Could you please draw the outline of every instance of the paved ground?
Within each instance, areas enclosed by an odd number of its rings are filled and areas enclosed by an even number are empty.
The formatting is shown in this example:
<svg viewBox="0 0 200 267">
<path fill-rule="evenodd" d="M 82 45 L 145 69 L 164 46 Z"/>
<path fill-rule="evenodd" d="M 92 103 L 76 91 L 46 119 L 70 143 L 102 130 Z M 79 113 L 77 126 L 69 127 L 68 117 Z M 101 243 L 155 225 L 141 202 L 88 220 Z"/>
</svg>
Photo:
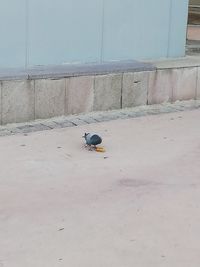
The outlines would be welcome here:
<svg viewBox="0 0 200 267">
<path fill-rule="evenodd" d="M 53 267 L 60 266 L 81 267 L 189 267 L 200 267 L 200 169 L 199 165 L 200 157 L 200 109 L 197 110 L 111 121 L 34 133 L 29 133 L 27 137 L 22 134 L 0 138 L 0 145 L 1 149 L 0 160 L 0 267 Z M 81 135 L 88 131 L 95 131 L 102 135 L 106 150 L 105 154 L 88 151 L 83 147 Z"/>
</svg>

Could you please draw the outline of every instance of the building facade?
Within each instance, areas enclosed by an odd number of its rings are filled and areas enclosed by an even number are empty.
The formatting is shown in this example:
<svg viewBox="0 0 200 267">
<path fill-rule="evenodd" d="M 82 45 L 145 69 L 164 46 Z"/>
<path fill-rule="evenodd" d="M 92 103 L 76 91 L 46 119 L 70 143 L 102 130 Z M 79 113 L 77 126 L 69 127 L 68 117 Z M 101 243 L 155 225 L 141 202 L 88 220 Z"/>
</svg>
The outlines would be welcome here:
<svg viewBox="0 0 200 267">
<path fill-rule="evenodd" d="M 98 62 L 118 60 L 131 60 L 152 59 L 184 56 L 185 52 L 186 33 L 188 10 L 188 0 L 88 0 L 1 0 L 0 5 L 0 68 L 23 67 L 30 67 L 38 65 L 56 65 L 68 63 L 77 63 Z"/>
</svg>

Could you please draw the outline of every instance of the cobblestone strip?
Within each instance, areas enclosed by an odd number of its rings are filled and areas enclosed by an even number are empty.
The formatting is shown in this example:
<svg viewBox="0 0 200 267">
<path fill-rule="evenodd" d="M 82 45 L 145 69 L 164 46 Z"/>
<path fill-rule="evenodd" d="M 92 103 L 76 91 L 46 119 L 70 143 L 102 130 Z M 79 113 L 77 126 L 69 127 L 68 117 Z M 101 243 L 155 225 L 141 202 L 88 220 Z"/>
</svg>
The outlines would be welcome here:
<svg viewBox="0 0 200 267">
<path fill-rule="evenodd" d="M 101 112 L 95 112 L 86 114 L 65 116 L 44 120 L 37 120 L 32 122 L 24 123 L 11 124 L 3 126 L 0 126 L 0 136 L 4 136 L 18 134 L 23 134 L 27 135 L 28 133 L 53 129 L 60 128 L 73 127 L 88 124 L 109 121 L 113 120 L 120 119 L 134 118 L 143 116 L 160 114 L 176 112 L 181 111 L 191 110 L 200 108 L 200 100 L 193 100 L 189 101 L 178 101 L 172 104 L 168 103 L 157 105 L 150 105 L 142 106 L 131 108 Z"/>
</svg>

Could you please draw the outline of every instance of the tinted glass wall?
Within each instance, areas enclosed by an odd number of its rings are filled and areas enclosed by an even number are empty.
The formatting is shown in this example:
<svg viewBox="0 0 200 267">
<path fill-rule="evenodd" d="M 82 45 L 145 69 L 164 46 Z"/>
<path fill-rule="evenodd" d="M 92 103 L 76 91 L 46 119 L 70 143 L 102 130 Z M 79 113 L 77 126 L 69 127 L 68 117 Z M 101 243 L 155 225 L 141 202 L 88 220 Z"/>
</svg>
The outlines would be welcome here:
<svg viewBox="0 0 200 267">
<path fill-rule="evenodd" d="M 188 9 L 188 0 L 89 0 L 0 0 L 0 67 L 19 67 L 39 65 L 59 64 L 77 62 L 98 62 L 112 60 L 143 59 L 184 56 L 185 50 L 186 29 Z"/>
</svg>

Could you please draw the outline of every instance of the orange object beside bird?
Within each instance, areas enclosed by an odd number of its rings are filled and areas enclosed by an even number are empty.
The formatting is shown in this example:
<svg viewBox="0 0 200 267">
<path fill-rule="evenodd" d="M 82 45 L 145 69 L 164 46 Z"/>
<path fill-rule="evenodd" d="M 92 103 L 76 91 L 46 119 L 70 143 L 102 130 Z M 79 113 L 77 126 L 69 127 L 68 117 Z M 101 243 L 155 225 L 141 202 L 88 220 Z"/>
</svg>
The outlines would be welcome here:
<svg viewBox="0 0 200 267">
<path fill-rule="evenodd" d="M 96 150 L 95 148 L 96 152 L 100 152 L 103 153 L 107 151 L 102 147 L 96 147 Z"/>
</svg>

